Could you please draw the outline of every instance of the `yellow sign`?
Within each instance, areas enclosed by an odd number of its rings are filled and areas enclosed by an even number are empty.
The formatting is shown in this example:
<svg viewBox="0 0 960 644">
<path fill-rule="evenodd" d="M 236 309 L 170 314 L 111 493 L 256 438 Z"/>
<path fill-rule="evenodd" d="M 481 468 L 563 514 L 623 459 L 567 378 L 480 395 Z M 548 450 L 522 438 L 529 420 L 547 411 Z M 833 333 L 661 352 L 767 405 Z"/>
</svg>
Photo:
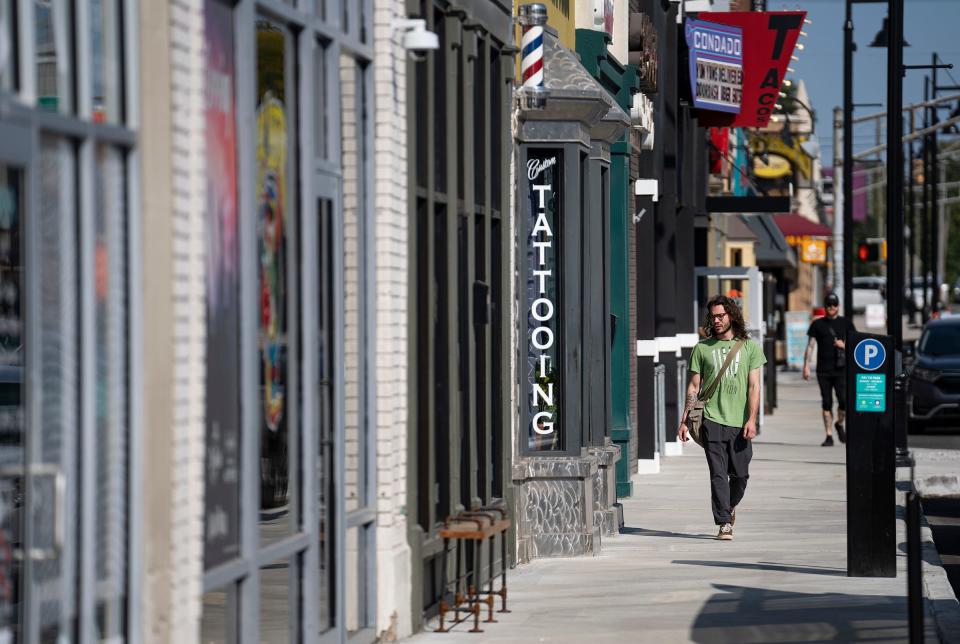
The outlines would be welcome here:
<svg viewBox="0 0 960 644">
<path fill-rule="evenodd" d="M 812 173 L 812 159 L 800 148 L 801 136 L 794 135 L 792 148 L 786 145 L 779 133 L 764 135 L 753 135 L 750 140 L 750 147 L 753 155 L 772 154 L 788 159 L 804 177 L 809 178 Z"/>
<path fill-rule="evenodd" d="M 800 246 L 801 252 L 801 261 L 812 264 L 826 264 L 827 258 L 826 241 L 821 239 L 804 238 Z"/>
</svg>

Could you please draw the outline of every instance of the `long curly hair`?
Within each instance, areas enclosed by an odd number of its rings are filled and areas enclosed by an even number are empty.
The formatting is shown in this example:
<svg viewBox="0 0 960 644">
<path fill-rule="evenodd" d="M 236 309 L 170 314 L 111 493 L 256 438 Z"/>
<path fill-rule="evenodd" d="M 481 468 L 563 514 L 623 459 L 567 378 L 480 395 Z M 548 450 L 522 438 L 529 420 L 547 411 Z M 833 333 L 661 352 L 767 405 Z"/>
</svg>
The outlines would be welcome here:
<svg viewBox="0 0 960 644">
<path fill-rule="evenodd" d="M 711 297 L 707 304 L 704 325 L 704 331 L 707 338 L 716 338 L 716 332 L 713 326 L 711 316 L 711 309 L 717 306 L 722 306 L 730 318 L 734 339 L 739 340 L 744 340 L 749 339 L 742 313 L 740 308 L 736 301 L 729 297 L 724 295 L 716 295 Z"/>
</svg>

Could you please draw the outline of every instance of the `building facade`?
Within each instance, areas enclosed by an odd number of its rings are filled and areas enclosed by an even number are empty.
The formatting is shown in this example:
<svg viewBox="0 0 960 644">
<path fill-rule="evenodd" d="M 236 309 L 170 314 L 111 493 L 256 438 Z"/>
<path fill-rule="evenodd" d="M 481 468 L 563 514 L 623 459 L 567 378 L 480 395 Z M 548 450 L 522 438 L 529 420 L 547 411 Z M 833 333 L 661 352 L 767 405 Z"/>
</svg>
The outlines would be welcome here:
<svg viewBox="0 0 960 644">
<path fill-rule="evenodd" d="M 0 414 L 0 574 L 12 591 L 0 594 L 0 638 L 16 642 L 390 642 L 428 627 L 449 587 L 455 558 L 473 559 L 474 549 L 443 542 L 442 527 L 463 511 L 494 507 L 511 517 L 506 553 L 468 566 L 498 570 L 538 558 L 597 554 L 624 524 L 618 498 L 645 493 L 642 477 L 681 449 L 675 440 L 686 356 L 697 339 L 697 317 L 708 287 L 695 281 L 695 267 L 708 265 L 707 134 L 683 89 L 682 3 L 653 1 L 550 0 L 542 50 L 547 101 L 540 110 L 520 100 L 518 4 L 510 0 L 85 0 L 72 2 L 0 1 L 0 34 L 17 46 L 0 64 L 0 370 L 8 395 Z M 757 229 L 747 220 L 723 261 L 762 262 Z"/>
<path fill-rule="evenodd" d="M 503 506 L 508 502 L 509 437 L 511 420 L 509 368 L 511 303 L 509 259 L 512 246 L 509 177 L 511 157 L 510 126 L 514 56 L 514 33 L 511 3 L 500 0 L 476 0 L 458 3 L 424 0 L 406 3 L 409 15 L 425 20 L 427 29 L 437 34 L 440 46 L 421 61 L 410 62 L 405 96 L 408 102 L 407 143 L 409 247 L 409 362 L 407 386 L 408 421 L 406 513 L 408 523 L 413 591 L 409 602 L 415 629 L 437 611 L 446 575 L 440 530 L 447 519 L 463 510 L 492 505 Z"/>
</svg>

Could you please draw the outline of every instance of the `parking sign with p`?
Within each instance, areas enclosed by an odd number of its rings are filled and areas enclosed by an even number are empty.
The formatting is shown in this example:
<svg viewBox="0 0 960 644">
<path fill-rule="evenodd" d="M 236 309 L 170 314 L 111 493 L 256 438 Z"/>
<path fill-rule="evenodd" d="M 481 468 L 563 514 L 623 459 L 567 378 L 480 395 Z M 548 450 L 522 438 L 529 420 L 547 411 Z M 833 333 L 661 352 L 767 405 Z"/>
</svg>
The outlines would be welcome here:
<svg viewBox="0 0 960 644">
<path fill-rule="evenodd" d="M 858 367 L 867 371 L 874 371 L 883 366 L 886 358 L 886 350 L 881 342 L 872 338 L 867 338 L 859 342 L 856 346 L 854 352 L 854 359 Z"/>
</svg>

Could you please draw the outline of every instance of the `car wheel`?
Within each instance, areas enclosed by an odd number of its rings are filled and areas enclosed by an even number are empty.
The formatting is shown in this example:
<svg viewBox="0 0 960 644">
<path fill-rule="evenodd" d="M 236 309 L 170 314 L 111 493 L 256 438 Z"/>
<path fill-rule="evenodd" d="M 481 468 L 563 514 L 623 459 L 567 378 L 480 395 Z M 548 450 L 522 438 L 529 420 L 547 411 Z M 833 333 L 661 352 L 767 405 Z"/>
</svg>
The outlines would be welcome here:
<svg viewBox="0 0 960 644">
<path fill-rule="evenodd" d="M 926 421 L 919 419 L 910 419 L 908 425 L 909 433 L 916 434 L 922 434 L 926 432 L 927 426 Z"/>
</svg>

